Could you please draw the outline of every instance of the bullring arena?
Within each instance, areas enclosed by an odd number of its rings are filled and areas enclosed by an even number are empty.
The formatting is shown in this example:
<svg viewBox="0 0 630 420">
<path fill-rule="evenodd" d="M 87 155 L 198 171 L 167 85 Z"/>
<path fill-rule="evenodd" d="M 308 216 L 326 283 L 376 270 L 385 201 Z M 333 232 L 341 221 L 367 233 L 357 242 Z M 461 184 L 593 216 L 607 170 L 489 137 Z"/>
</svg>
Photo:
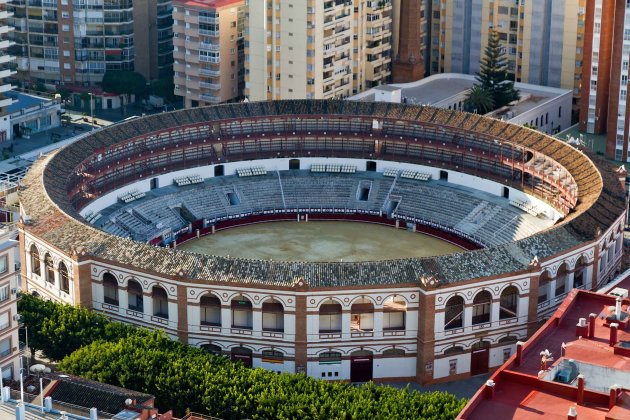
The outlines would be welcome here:
<svg viewBox="0 0 630 420">
<path fill-rule="evenodd" d="M 573 147 L 536 131 L 476 115 L 426 107 L 343 101 L 279 101 L 225 105 L 185 110 L 136 119 L 105 128 L 36 162 L 22 183 L 20 235 L 23 283 L 30 292 L 55 300 L 91 307 L 115 319 L 166 331 L 173 337 L 253 366 L 335 380 L 402 380 L 428 383 L 480 374 L 500 365 L 574 287 L 594 290 L 611 279 L 620 268 L 625 200 L 618 174 Z M 241 245 L 215 256 L 236 240 L 220 240 L 234 232 L 245 235 Z M 356 248 L 345 261 L 339 251 L 344 240 Z M 280 245 L 276 254 L 244 252 L 265 250 Z M 301 230 L 272 239 L 284 228 Z M 396 249 L 399 241 L 412 241 Z M 294 245 L 284 243 L 300 237 Z"/>
</svg>

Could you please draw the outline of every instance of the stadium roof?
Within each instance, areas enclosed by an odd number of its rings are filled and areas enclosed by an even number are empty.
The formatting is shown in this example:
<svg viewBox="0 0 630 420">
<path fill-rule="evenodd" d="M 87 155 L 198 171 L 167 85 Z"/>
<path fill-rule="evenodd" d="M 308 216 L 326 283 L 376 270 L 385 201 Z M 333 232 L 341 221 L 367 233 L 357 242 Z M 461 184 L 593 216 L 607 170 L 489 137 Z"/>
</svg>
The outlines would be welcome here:
<svg viewBox="0 0 630 420">
<path fill-rule="evenodd" d="M 457 111 L 384 103 L 338 101 L 305 101 L 249 102 L 183 110 L 137 119 L 105 128 L 37 162 L 23 180 L 20 195 L 23 212 L 30 218 L 25 230 L 64 252 L 87 258 L 109 260 L 152 273 L 201 282 L 230 282 L 291 287 L 300 279 L 312 287 L 337 287 L 341 286 L 418 284 L 422 278 L 434 278 L 440 284 L 456 282 L 527 270 L 534 256 L 540 261 L 599 237 L 608 228 L 623 214 L 625 207 L 624 192 L 614 172 L 601 161 L 594 161 L 571 146 L 536 131 L 472 114 L 463 115 Z M 309 115 L 351 118 L 361 116 L 377 119 L 407 120 L 419 124 L 434 124 L 437 120 L 445 130 L 459 128 L 478 134 L 479 141 L 505 141 L 547 155 L 570 172 L 578 186 L 578 201 L 573 211 L 551 229 L 516 242 L 497 247 L 436 257 L 373 262 L 332 262 L 328 263 L 276 262 L 207 256 L 151 246 L 114 236 L 94 228 L 85 222 L 68 198 L 68 181 L 78 166 L 97 151 L 134 137 L 206 121 L 233 120 L 270 117 L 297 118 Z"/>
</svg>

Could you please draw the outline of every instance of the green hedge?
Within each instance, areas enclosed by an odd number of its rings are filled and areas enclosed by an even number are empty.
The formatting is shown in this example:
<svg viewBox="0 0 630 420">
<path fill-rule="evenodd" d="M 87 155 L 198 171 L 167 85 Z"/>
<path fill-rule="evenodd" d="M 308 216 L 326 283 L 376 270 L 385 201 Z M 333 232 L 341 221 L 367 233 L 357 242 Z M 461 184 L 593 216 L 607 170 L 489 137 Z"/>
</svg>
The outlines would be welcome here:
<svg viewBox="0 0 630 420">
<path fill-rule="evenodd" d="M 466 403 L 447 393 L 423 393 L 370 384 L 358 387 L 343 383 L 335 383 L 314 379 L 301 374 L 278 374 L 262 369 L 250 369 L 228 359 L 211 355 L 205 351 L 170 339 L 162 332 L 152 332 L 110 321 L 102 315 L 80 308 L 46 302 L 26 295 L 19 307 L 30 309 L 25 321 L 29 327 L 29 335 L 36 336 L 35 341 L 53 339 L 54 343 L 44 349 L 47 355 L 65 356 L 58 367 L 61 371 L 155 395 L 157 406 L 162 410 L 173 409 L 177 416 L 189 410 L 229 419 L 453 419 Z M 42 310 L 35 310 L 39 304 Z"/>
</svg>

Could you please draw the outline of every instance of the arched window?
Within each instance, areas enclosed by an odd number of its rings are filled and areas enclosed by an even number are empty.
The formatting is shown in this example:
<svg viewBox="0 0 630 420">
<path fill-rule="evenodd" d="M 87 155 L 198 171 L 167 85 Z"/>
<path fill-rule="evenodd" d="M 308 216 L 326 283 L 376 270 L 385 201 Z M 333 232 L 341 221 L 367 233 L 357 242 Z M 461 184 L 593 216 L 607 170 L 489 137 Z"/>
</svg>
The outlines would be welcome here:
<svg viewBox="0 0 630 420">
<path fill-rule="evenodd" d="M 167 319 L 169 318 L 168 299 L 166 291 L 162 287 L 158 286 L 154 286 L 152 290 L 153 311 L 153 315 L 157 317 Z"/>
<path fill-rule="evenodd" d="M 53 284 L 55 283 L 54 270 L 54 263 L 52 258 L 50 254 L 46 253 L 44 257 L 45 269 L 45 278 L 46 282 Z"/>
<path fill-rule="evenodd" d="M 499 339 L 498 343 L 503 344 L 514 344 L 519 340 L 514 336 L 508 335 Z"/>
<path fill-rule="evenodd" d="M 519 295 L 518 289 L 514 286 L 509 286 L 505 288 L 501 294 L 500 301 L 500 319 L 507 319 L 516 317 L 518 315 L 517 310 Z"/>
<path fill-rule="evenodd" d="M 219 299 L 215 296 L 210 294 L 203 295 L 200 300 L 200 315 L 201 325 L 212 326 L 221 326 L 221 303 Z"/>
<path fill-rule="evenodd" d="M 445 322 L 444 329 L 447 330 L 458 328 L 462 328 L 463 324 L 464 301 L 461 296 L 453 296 L 447 301 L 445 309 Z"/>
<path fill-rule="evenodd" d="M 142 288 L 138 282 L 134 280 L 129 280 L 127 289 L 128 295 L 128 309 L 139 312 L 143 312 L 143 293 Z"/>
<path fill-rule="evenodd" d="M 117 306 L 119 305 L 118 284 L 116 278 L 110 273 L 105 273 L 103 276 L 103 283 L 104 303 Z M 130 303 L 131 305 L 131 298 Z M 131 286 L 131 280 L 130 283 Z"/>
<path fill-rule="evenodd" d="M 342 360 L 342 355 L 340 352 L 332 351 L 326 351 L 328 352 L 324 352 L 320 353 L 318 358 L 319 360 L 319 364 L 321 365 L 334 364 L 340 364 Z"/>
<path fill-rule="evenodd" d="M 484 323 L 486 323 L 490 321 L 492 297 L 489 291 L 485 291 L 478 292 L 473 301 L 473 309 L 472 324 L 474 325 Z"/>
<path fill-rule="evenodd" d="M 351 331 L 372 331 L 374 328 L 374 306 L 370 300 L 362 297 L 354 302 L 351 307 Z"/>
<path fill-rule="evenodd" d="M 574 273 L 574 277 L 573 288 L 584 288 L 584 279 L 586 267 L 587 263 L 585 257 L 581 256 L 576 263 Z"/>
<path fill-rule="evenodd" d="M 471 348 L 472 351 L 481 350 L 490 348 L 490 342 L 486 341 L 480 341 L 478 342 L 473 344 Z"/>
<path fill-rule="evenodd" d="M 444 355 L 455 355 L 464 353 L 464 348 L 461 346 L 453 346 L 444 350 Z"/>
<path fill-rule="evenodd" d="M 383 351 L 383 356 L 386 357 L 404 357 L 406 352 L 402 349 L 391 348 L 393 349 L 388 349 Z"/>
<path fill-rule="evenodd" d="M 263 362 L 272 363 L 283 363 L 284 359 L 284 355 L 282 352 L 275 350 L 263 350 L 262 353 L 262 360 Z"/>
<path fill-rule="evenodd" d="M 284 310 L 283 306 L 281 302 L 275 299 L 269 299 L 263 303 L 262 308 L 262 325 L 263 331 L 284 332 Z"/>
<path fill-rule="evenodd" d="M 31 257 L 31 269 L 32 273 L 37 275 L 41 275 L 41 267 L 40 256 L 38 248 L 34 245 L 32 245 L 30 249 Z"/>
<path fill-rule="evenodd" d="M 69 292 L 69 284 L 70 286 L 69 275 L 68 270 L 65 264 L 66 263 L 60 262 L 58 269 L 59 273 L 60 286 L 60 290 L 68 294 Z"/>
<path fill-rule="evenodd" d="M 244 295 L 239 297 L 235 297 L 231 302 L 232 320 L 232 328 L 249 329 L 253 329 L 253 319 L 252 304 Z"/>
<path fill-rule="evenodd" d="M 563 263 L 559 268 L 556 275 L 556 283 L 555 296 L 559 296 L 567 292 L 567 285 L 566 285 L 568 277 L 567 270 L 567 264 Z"/>
<path fill-rule="evenodd" d="M 549 299 L 550 289 L 550 277 L 549 273 L 546 269 L 541 275 L 539 281 L 539 289 L 538 302 L 539 304 L 545 302 Z"/>
<path fill-rule="evenodd" d="M 383 305 L 383 330 L 386 331 L 405 330 L 407 303 L 403 297 L 399 296 L 391 296 L 386 298 Z"/>
<path fill-rule="evenodd" d="M 329 298 L 320 305 L 319 312 L 319 333 L 337 333 L 341 332 L 342 324 L 342 309 L 341 305 L 332 299 Z"/>
<path fill-rule="evenodd" d="M 219 346 L 211 344 L 204 344 L 199 347 L 202 349 L 213 355 L 220 356 L 222 355 L 222 350 Z"/>
</svg>

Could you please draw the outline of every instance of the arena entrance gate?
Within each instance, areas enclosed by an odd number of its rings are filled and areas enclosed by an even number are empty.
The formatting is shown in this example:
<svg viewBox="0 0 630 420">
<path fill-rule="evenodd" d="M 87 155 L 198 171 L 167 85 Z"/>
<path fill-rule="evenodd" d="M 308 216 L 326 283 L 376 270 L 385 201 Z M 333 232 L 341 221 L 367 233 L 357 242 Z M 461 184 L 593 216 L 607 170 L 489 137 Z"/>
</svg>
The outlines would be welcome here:
<svg viewBox="0 0 630 420">
<path fill-rule="evenodd" d="M 373 376 L 373 356 L 372 352 L 365 350 L 362 350 L 351 353 L 351 382 L 366 382 L 372 380 Z"/>
<path fill-rule="evenodd" d="M 481 341 L 472 345 L 471 356 L 470 376 L 483 374 L 488 372 L 489 368 L 489 357 L 490 343 L 486 341 Z"/>
<path fill-rule="evenodd" d="M 244 365 L 251 368 L 253 364 L 252 361 L 252 350 L 242 347 L 236 347 L 231 350 L 231 361 L 240 361 Z"/>
</svg>

